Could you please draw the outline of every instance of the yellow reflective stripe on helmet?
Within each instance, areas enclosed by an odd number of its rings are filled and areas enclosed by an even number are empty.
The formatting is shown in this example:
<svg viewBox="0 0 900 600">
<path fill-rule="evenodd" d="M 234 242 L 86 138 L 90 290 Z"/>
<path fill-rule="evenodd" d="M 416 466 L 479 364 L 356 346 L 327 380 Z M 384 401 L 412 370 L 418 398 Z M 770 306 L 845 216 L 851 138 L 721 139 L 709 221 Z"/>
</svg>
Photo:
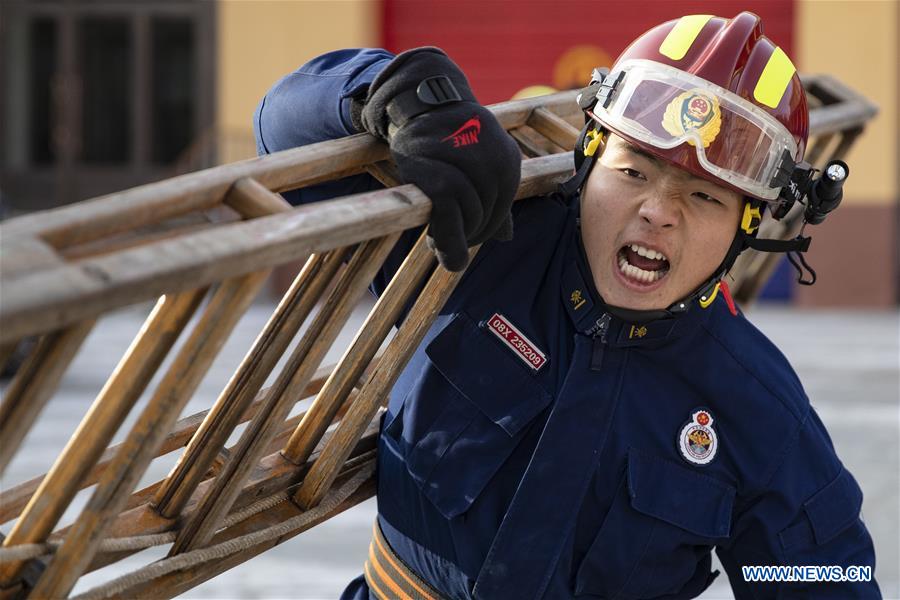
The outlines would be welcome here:
<svg viewBox="0 0 900 600">
<path fill-rule="evenodd" d="M 776 47 L 764 68 L 754 90 L 754 99 L 760 103 L 771 108 L 776 108 L 780 102 L 796 70 L 794 65 L 780 47 Z"/>
<path fill-rule="evenodd" d="M 660 46 L 659 51 L 661 54 L 673 60 L 680 60 L 684 57 L 702 29 L 712 17 L 712 15 L 690 15 L 682 17 L 668 34 Z"/>
</svg>

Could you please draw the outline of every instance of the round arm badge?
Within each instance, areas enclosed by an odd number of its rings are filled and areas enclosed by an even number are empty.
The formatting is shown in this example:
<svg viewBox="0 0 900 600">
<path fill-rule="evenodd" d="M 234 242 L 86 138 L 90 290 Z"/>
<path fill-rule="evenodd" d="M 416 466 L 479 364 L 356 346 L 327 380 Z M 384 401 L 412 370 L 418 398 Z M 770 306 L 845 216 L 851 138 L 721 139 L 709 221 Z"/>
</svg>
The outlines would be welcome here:
<svg viewBox="0 0 900 600">
<path fill-rule="evenodd" d="M 698 410 L 692 413 L 691 419 L 681 430 L 678 437 L 678 445 L 682 455 L 688 462 L 699 465 L 705 465 L 712 461 L 716 454 L 718 445 L 717 433 L 712 429 L 713 419 L 709 412 L 705 410 Z"/>
</svg>

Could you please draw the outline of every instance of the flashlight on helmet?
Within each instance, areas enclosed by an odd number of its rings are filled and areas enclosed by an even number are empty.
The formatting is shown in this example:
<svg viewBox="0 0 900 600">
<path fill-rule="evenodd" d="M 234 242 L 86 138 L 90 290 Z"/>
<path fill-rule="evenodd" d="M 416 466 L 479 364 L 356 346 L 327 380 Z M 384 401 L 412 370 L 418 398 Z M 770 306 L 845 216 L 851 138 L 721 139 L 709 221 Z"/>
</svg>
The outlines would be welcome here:
<svg viewBox="0 0 900 600">
<path fill-rule="evenodd" d="M 807 205 L 804 214 L 804 218 L 808 223 L 815 225 L 823 222 L 828 213 L 837 208 L 842 200 L 843 193 L 842 188 L 849 175 L 849 167 L 841 160 L 831 160 L 825 167 L 821 176 L 813 183 L 807 198 Z"/>
<path fill-rule="evenodd" d="M 787 215 L 797 201 L 805 202 L 804 220 L 808 223 L 814 225 L 822 223 L 828 214 L 838 207 L 842 199 L 843 193 L 843 186 L 849 175 L 849 167 L 845 162 L 838 160 L 833 160 L 828 162 L 818 178 L 814 178 L 815 170 L 805 162 L 796 166 L 788 184 L 783 187 L 779 198 L 782 202 L 772 211 L 775 219 L 780 219 Z"/>
</svg>

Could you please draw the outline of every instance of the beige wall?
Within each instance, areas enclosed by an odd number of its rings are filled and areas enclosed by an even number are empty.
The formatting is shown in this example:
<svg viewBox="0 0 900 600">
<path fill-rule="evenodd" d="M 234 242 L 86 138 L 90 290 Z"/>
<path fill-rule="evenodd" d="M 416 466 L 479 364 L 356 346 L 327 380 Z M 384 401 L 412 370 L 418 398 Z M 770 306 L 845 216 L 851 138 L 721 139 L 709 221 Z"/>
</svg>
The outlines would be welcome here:
<svg viewBox="0 0 900 600">
<path fill-rule="evenodd" d="M 795 47 L 798 68 L 801 72 L 831 74 L 877 104 L 880 112 L 867 128 L 847 159 L 852 174 L 845 190 L 845 202 L 849 205 L 864 203 L 888 204 L 897 201 L 898 193 L 897 165 L 900 160 L 898 145 L 898 73 L 898 22 L 900 18 L 900 2 L 893 0 L 799 0 L 797 4 Z"/>
<path fill-rule="evenodd" d="M 900 195 L 898 113 L 900 86 L 898 71 L 900 3 L 896 0 L 798 0 L 796 47 L 798 68 L 803 72 L 831 74 L 878 105 L 879 114 L 868 126 L 847 158 L 851 171 L 842 206 L 822 224 L 806 231 L 814 236 L 808 259 L 818 272 L 819 280 L 814 287 L 797 287 L 796 301 L 799 306 L 896 306 L 898 299 L 898 233 L 895 225 Z"/>
<path fill-rule="evenodd" d="M 235 155 L 252 152 L 252 115 L 258 101 L 275 81 L 318 54 L 334 49 L 375 45 L 379 37 L 379 3 L 372 0 L 220 0 L 217 6 L 217 126 L 220 136 L 220 159 L 224 162 L 243 157 Z"/>
</svg>

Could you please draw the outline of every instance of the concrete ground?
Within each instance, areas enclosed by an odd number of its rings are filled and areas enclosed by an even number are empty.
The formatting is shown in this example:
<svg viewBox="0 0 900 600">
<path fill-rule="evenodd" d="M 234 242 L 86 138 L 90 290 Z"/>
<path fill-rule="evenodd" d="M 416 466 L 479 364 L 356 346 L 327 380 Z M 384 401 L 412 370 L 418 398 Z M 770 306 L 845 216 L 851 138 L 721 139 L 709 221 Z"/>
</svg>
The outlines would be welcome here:
<svg viewBox="0 0 900 600">
<path fill-rule="evenodd" d="M 826 311 L 799 311 L 791 308 L 765 307 L 752 310 L 749 317 L 785 352 L 799 374 L 814 405 L 829 430 L 842 460 L 856 477 L 865 493 L 863 516 L 875 540 L 878 563 L 875 572 L 885 598 L 900 599 L 900 425 L 900 321 L 896 312 Z M 346 582 L 361 572 L 368 545 L 375 508 L 372 500 L 188 592 L 184 598 L 337 598 Z M 120 311 L 102 319 L 63 380 L 60 393 L 49 404 L 1 481 L 3 488 L 47 471 L 141 324 L 148 306 Z M 259 303 L 250 308 L 184 413 L 189 414 L 209 407 L 274 308 L 271 304 Z M 164 555 L 164 549 L 153 549 L 82 578 L 75 591 L 82 591 Z M 701 598 L 708 599 L 732 598 L 726 579 L 723 575 Z M 174 456 L 167 461 L 157 461 L 143 479 L 142 485 L 163 477 L 171 466 Z M 88 496 L 83 492 L 62 521 L 71 523 Z M 353 319 L 358 325 L 364 313 L 358 309 Z M 11 524 L 5 524 L 0 530 L 7 534 Z M 340 357 L 334 352 L 327 360 L 333 361 Z M 343 339 L 348 342 L 352 333 L 346 331 Z"/>
</svg>

